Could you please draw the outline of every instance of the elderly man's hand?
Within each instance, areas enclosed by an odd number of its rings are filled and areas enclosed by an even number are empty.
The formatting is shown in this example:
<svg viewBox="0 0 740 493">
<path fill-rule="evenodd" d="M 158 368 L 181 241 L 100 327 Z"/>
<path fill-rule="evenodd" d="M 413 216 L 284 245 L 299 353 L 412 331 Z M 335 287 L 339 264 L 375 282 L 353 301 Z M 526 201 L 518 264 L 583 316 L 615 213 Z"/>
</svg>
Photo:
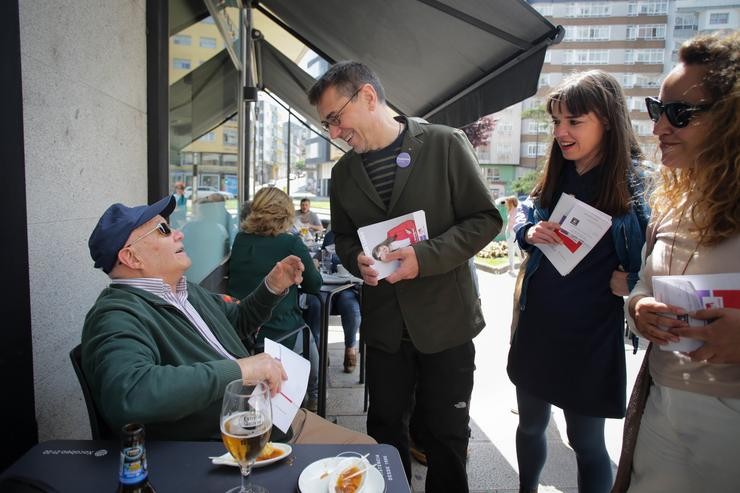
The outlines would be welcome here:
<svg viewBox="0 0 740 493">
<path fill-rule="evenodd" d="M 392 284 L 402 280 L 418 278 L 419 270 L 418 261 L 413 247 L 409 246 L 391 252 L 386 255 L 386 261 L 400 260 L 400 266 L 390 275 L 385 279 Z"/>
<path fill-rule="evenodd" d="M 237 360 L 241 371 L 242 379 L 246 382 L 252 382 L 265 381 L 269 388 L 273 397 L 280 389 L 283 380 L 287 380 L 287 375 L 280 361 L 265 353 L 261 353 L 257 355 Z"/>
<path fill-rule="evenodd" d="M 302 274 L 304 267 L 299 257 L 291 255 L 276 263 L 275 267 L 268 274 L 266 280 L 269 286 L 274 290 L 281 293 L 286 289 L 293 285 L 297 285 L 301 283 L 303 279 Z"/>
<path fill-rule="evenodd" d="M 370 286 L 376 286 L 378 283 L 378 272 L 371 266 L 376 262 L 373 258 L 364 254 L 365 253 L 360 253 L 357 257 L 357 262 L 360 273 L 364 283 Z"/>
<path fill-rule="evenodd" d="M 725 363 L 740 364 L 740 309 L 722 308 L 700 310 L 690 315 L 694 318 L 710 321 L 708 325 L 700 327 L 679 327 L 670 330 L 675 334 L 682 336 L 705 341 L 702 347 L 689 354 L 694 361 L 708 361 L 712 363 Z"/>
</svg>

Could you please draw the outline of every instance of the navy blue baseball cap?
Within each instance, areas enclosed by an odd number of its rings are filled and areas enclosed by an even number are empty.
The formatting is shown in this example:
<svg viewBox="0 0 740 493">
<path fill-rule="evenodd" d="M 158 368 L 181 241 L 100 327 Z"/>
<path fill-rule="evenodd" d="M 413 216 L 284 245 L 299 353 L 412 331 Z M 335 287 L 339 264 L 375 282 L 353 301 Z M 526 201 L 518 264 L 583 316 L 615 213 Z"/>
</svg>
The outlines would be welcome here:
<svg viewBox="0 0 740 493">
<path fill-rule="evenodd" d="M 131 207 L 118 203 L 114 204 L 107 209 L 99 220 L 89 239 L 88 244 L 91 256 L 95 263 L 95 268 L 101 268 L 107 275 L 112 270 L 116 263 L 118 253 L 124 246 L 132 231 L 156 216 L 160 215 L 167 219 L 174 209 L 176 205 L 174 196 L 170 195 L 153 204 Z"/>
</svg>

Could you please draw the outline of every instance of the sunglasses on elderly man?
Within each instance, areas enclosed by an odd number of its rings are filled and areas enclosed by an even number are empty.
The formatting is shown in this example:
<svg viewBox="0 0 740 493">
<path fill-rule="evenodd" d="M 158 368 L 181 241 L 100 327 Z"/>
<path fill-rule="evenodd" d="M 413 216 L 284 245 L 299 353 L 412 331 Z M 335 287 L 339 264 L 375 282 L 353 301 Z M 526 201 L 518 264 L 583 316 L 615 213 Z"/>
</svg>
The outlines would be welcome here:
<svg viewBox="0 0 740 493">
<path fill-rule="evenodd" d="M 169 225 L 165 222 L 160 222 L 155 228 L 149 231 L 136 239 L 123 248 L 128 248 L 157 230 L 161 236 L 165 237 L 169 236 L 172 232 L 172 230 Z"/>
<path fill-rule="evenodd" d="M 647 97 L 645 100 L 649 116 L 653 122 L 657 123 L 659 121 L 661 114 L 665 113 L 669 123 L 674 127 L 679 128 L 683 128 L 687 126 L 695 114 L 709 109 L 712 105 L 692 105 L 685 103 L 678 102 L 670 103 L 664 103 L 657 98 Z"/>
</svg>

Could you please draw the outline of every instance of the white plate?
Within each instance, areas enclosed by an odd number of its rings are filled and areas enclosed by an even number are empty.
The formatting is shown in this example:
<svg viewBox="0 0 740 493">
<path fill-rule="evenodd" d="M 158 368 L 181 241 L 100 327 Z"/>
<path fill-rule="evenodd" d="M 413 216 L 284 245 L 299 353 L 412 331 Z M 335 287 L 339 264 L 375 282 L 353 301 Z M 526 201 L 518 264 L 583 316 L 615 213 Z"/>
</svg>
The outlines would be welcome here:
<svg viewBox="0 0 740 493">
<path fill-rule="evenodd" d="M 252 467 L 257 468 L 265 466 L 281 460 L 289 456 L 292 451 L 292 447 L 288 444 L 282 443 L 272 443 L 273 447 L 281 452 L 281 454 L 275 457 L 269 459 L 263 460 L 258 459 Z M 213 464 L 218 465 L 238 466 L 238 463 L 234 459 L 229 452 L 228 452 L 220 456 L 211 458 Z"/>
<path fill-rule="evenodd" d="M 312 463 L 303 470 L 298 481 L 298 486 L 300 493 L 327 493 L 329 490 L 329 477 L 333 468 L 342 460 L 348 458 L 345 456 L 340 457 L 332 457 L 321 459 Z M 373 466 L 368 470 L 363 493 L 383 493 L 385 490 L 385 483 L 382 474 Z"/>
<path fill-rule="evenodd" d="M 350 283 L 357 284 L 362 282 L 362 279 L 355 277 L 348 273 L 347 275 L 334 274 L 330 274 L 322 273 L 322 280 L 324 284 L 346 284 Z"/>
</svg>

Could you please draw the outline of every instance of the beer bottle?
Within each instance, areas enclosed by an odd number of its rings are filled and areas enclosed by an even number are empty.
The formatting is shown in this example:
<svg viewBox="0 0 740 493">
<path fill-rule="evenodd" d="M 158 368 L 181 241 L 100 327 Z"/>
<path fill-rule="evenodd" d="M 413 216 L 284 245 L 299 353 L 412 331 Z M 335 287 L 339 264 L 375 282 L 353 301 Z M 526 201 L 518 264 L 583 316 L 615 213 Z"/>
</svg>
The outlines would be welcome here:
<svg viewBox="0 0 740 493">
<path fill-rule="evenodd" d="M 121 431 L 121 446 L 118 493 L 156 493 L 148 479 L 148 473 L 146 457 L 144 427 L 140 424 L 126 424 Z"/>
</svg>

